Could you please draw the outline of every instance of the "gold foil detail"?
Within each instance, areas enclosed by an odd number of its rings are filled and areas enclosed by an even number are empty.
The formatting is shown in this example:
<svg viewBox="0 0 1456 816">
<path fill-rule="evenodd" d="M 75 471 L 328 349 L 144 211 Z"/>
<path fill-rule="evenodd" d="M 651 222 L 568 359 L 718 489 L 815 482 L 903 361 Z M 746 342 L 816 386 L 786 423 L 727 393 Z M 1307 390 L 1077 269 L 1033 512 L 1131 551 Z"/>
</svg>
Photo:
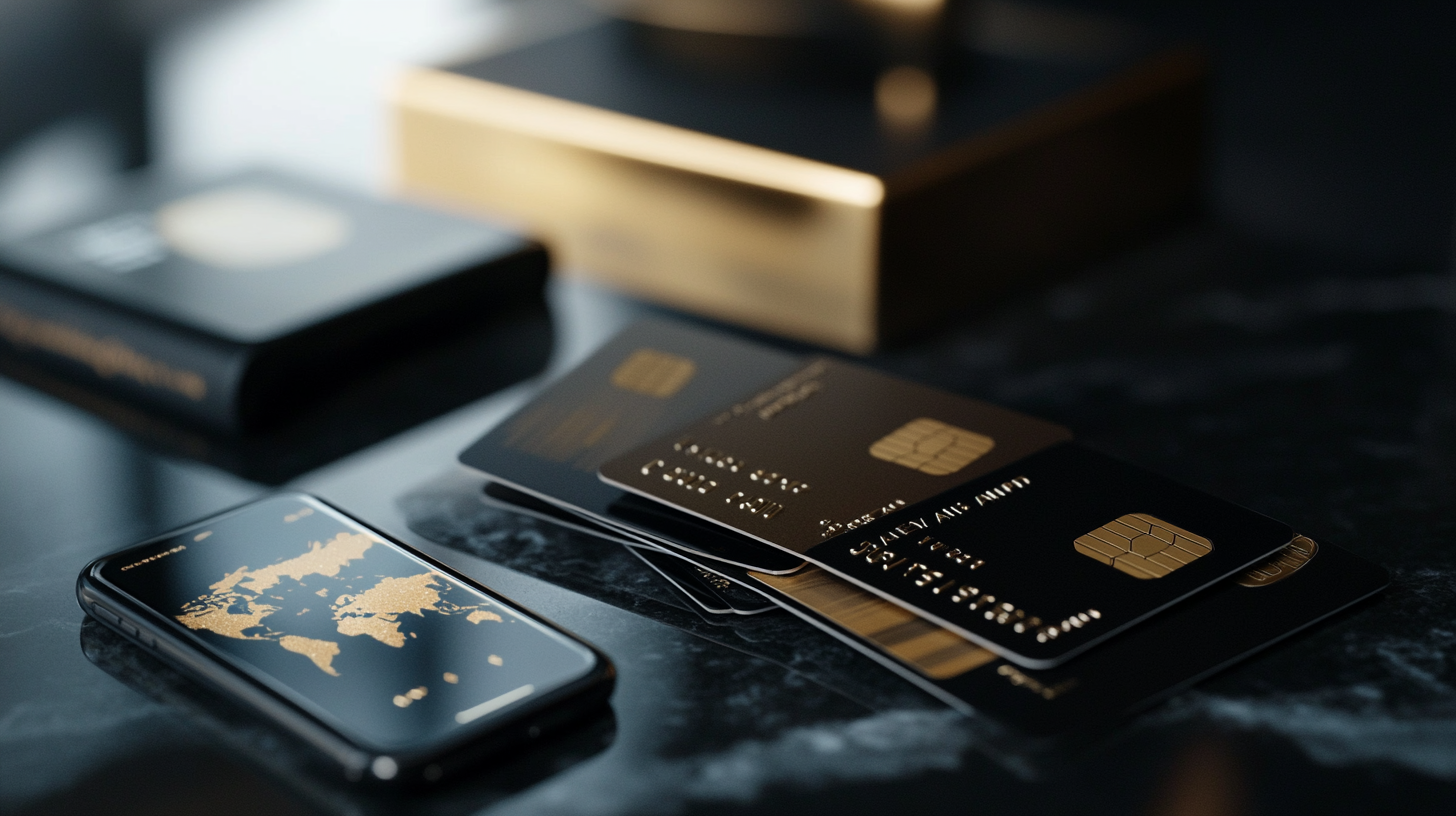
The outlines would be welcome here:
<svg viewBox="0 0 1456 816">
<path fill-rule="evenodd" d="M 459 676 L 452 672 L 445 672 L 443 675 L 443 679 L 446 683 L 453 684 L 459 684 Z"/>
<path fill-rule="evenodd" d="M 392 701 L 397 707 L 404 708 L 408 707 L 413 702 L 422 699 L 427 695 L 428 691 L 425 686 L 420 686 L 411 689 L 403 694 L 395 695 Z"/>
<path fill-rule="evenodd" d="M 308 658 L 320 669 L 326 673 L 335 676 L 339 674 L 331 665 L 332 659 L 339 654 L 340 648 L 336 642 L 321 640 L 292 635 L 284 635 L 279 640 L 279 645 L 286 650 L 303 655 Z"/>
<path fill-rule="evenodd" d="M 901 465 L 934 476 L 948 475 L 956 472 L 980 458 L 994 448 L 995 442 L 992 438 L 929 418 L 917 418 L 872 444 L 868 452 L 875 458 Z"/>
<path fill-rule="evenodd" d="M 390 577 L 383 578 L 373 587 L 357 595 L 340 597 L 334 606 L 338 632 L 348 636 L 367 635 L 384 644 L 398 648 L 404 645 L 405 637 L 399 630 L 399 615 L 409 613 L 422 617 L 425 610 L 439 612 L 440 595 L 436 587 L 436 573 L 428 572 L 402 578 Z"/>
<path fill-rule="evenodd" d="M 297 580 L 312 574 L 334 576 L 349 561 L 359 558 L 372 544 L 372 539 L 364 534 L 341 532 L 326 544 L 312 541 L 310 551 L 300 556 L 257 570 L 242 567 L 210 586 L 211 593 L 183 605 L 183 613 L 175 619 L 192 630 L 207 631 L 226 637 L 248 640 L 274 639 L 278 634 L 265 629 L 262 633 L 248 634 L 249 630 L 262 627 L 264 618 L 277 611 L 279 607 L 258 603 L 256 594 L 275 586 L 283 575 Z M 234 611 L 239 607 L 246 608 L 246 612 Z M 252 595 L 242 593 L 239 589 L 248 590 Z M 317 663 L 314 654 L 307 655 Z"/>
<path fill-rule="evenodd" d="M 372 537 L 362 533 L 341 532 L 325 544 L 312 542 L 308 553 L 254 571 L 243 567 L 211 586 L 214 593 L 231 592 L 236 585 L 256 593 L 272 588 L 283 577 L 299 580 L 308 575 L 337 576 L 340 570 L 351 561 L 361 558 L 373 543 Z"/>
<path fill-rule="evenodd" d="M 1140 579 L 1161 578 L 1212 551 L 1213 545 L 1209 540 L 1146 514 L 1127 514 L 1075 540 L 1074 547 L 1080 553 Z"/>
<path fill-rule="evenodd" d="M 1246 587 L 1258 587 L 1267 586 L 1285 579 L 1303 567 L 1318 554 L 1318 545 L 1314 540 L 1302 535 L 1297 536 L 1270 560 L 1250 569 L 1237 579 L 1238 585 Z"/>
<path fill-rule="evenodd" d="M 777 575 L 749 572 L 751 577 L 803 605 L 930 678 L 942 680 L 957 676 L 994 660 L 994 654 L 900 607 L 861 590 L 821 569 L 811 566 L 789 575 Z"/>
<path fill-rule="evenodd" d="M 254 571 L 244 565 L 210 586 L 211 592 L 185 604 L 176 619 L 186 627 L 235 639 L 276 641 L 285 650 L 307 656 L 320 670 L 337 677 L 331 661 L 341 652 L 336 642 L 285 634 L 268 628 L 265 620 L 281 608 L 260 601 L 263 592 L 278 585 L 283 578 L 292 578 L 304 589 L 303 577 L 314 575 L 338 578 L 343 567 L 362 557 L 377 539 L 366 534 L 344 531 L 325 543 L 311 542 L 306 553 Z M 407 577 L 385 577 L 360 594 L 339 596 L 332 606 L 338 632 L 347 636 L 366 635 L 397 649 L 407 641 L 398 616 L 409 612 L 422 617 L 425 610 L 448 616 L 467 613 L 472 624 L 485 620 L 503 620 L 497 613 L 479 610 L 477 605 L 460 606 L 440 597 L 448 586 L 437 583 L 438 573 L 427 572 Z M 280 595 L 268 595 L 281 601 L 292 590 L 279 588 Z M 327 598 L 330 589 L 323 587 L 312 594 Z M 310 611 L 304 607 L 293 618 Z"/>
<path fill-rule="evenodd" d="M 127 571 L 156 561 L 168 556 L 187 549 L 186 545 L 178 545 L 169 549 L 145 558 L 131 564 L 121 567 L 120 571 Z"/>
<path fill-rule="evenodd" d="M 269 639 L 262 635 L 247 635 L 246 631 L 261 626 L 263 619 L 279 609 L 234 595 L 205 596 L 184 606 L 184 614 L 177 616 L 177 620 L 189 629 L 210 631 L 223 636 L 237 639 L 252 640 Z M 244 613 L 231 611 L 235 601 L 241 601 L 248 611 Z"/>
<path fill-rule="evenodd" d="M 613 371 L 610 380 L 613 385 L 620 389 L 661 399 L 665 399 L 674 395 L 692 379 L 696 371 L 696 364 L 689 358 L 645 348 L 635 351 Z"/>
</svg>

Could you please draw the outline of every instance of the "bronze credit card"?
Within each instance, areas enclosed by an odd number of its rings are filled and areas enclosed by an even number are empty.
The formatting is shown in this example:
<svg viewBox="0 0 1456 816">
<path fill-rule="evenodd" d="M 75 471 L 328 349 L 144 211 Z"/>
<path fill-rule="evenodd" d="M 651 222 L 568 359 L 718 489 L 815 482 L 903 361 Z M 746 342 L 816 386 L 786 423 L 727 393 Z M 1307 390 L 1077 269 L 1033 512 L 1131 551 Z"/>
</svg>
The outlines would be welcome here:
<svg viewBox="0 0 1456 816">
<path fill-rule="evenodd" d="M 599 471 L 603 480 L 796 553 L 804 553 L 821 542 L 1071 438 L 1066 428 L 1002 408 L 827 358 L 818 358 L 774 385 L 714 415 L 608 461 Z"/>
</svg>

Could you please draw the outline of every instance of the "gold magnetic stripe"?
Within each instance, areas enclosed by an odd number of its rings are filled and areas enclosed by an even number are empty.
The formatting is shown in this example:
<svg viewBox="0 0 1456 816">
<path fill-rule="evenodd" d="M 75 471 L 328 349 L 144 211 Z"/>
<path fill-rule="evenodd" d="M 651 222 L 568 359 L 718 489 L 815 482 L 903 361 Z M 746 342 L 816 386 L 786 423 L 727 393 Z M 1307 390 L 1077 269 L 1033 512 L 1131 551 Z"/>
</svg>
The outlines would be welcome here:
<svg viewBox="0 0 1456 816">
<path fill-rule="evenodd" d="M 861 590 L 817 567 L 807 567 L 791 575 L 771 575 L 754 572 L 747 573 L 756 580 L 801 604 L 928 677 L 942 681 L 995 660 L 994 654 L 900 607 Z"/>
</svg>

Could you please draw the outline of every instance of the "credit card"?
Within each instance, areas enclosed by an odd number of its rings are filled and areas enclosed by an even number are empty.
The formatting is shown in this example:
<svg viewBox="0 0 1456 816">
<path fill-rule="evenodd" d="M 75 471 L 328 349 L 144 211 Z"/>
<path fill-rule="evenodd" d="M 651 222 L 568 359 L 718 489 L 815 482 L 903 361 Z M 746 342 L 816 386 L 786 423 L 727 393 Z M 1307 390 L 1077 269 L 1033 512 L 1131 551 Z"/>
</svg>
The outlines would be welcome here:
<svg viewBox="0 0 1456 816">
<path fill-rule="evenodd" d="M 1027 670 L 964 641 L 959 660 L 974 666 L 939 678 L 899 653 L 904 633 L 882 623 L 905 611 L 813 567 L 789 577 L 748 573 L 775 592 L 785 608 L 864 653 L 959 711 L 987 715 L 1031 736 L 1050 736 L 1115 720 L 1166 697 L 1380 591 L 1389 581 L 1385 569 L 1340 549 L 1299 535 L 1274 557 L 1183 602 L 1066 664 L 1049 670 Z M 941 637 L 956 637 L 943 628 Z"/>
<path fill-rule="evenodd" d="M 1149 616 L 1274 554 L 1294 537 L 1288 525 L 1071 442 L 1024 458 L 1007 468 L 872 522 L 806 551 L 806 558 L 983 646 L 1026 668 L 1049 669 Z"/>
<path fill-rule="evenodd" d="M 1386 570 L 1340 549 L 1298 536 L 1271 558 L 1196 595 L 1057 668 L 1039 671 L 1020 667 L 928 620 L 813 565 L 788 576 L 757 573 L 675 550 L 668 555 L 737 585 L 754 586 L 780 607 L 842 641 L 959 711 L 990 716 L 1030 736 L 1050 736 L 1116 719 L 1160 700 L 1379 591 L 1389 582 Z"/>
<path fill-rule="evenodd" d="M 625 544 L 626 548 L 704 610 L 713 615 L 755 615 L 777 610 L 779 606 L 761 594 L 737 585 L 715 572 L 698 566 L 690 561 L 675 556 L 655 547 L 643 545 Z"/>
<path fill-rule="evenodd" d="M 802 366 L 801 358 L 721 334 L 662 320 L 643 320 L 628 327 L 573 370 L 545 388 L 537 397 L 460 454 L 460 461 L 498 483 L 569 508 L 598 523 L 612 524 L 614 506 L 622 497 L 622 490 L 602 483 L 595 474 L 603 462 L 781 378 Z M 772 573 L 792 572 L 804 563 L 799 557 L 742 537 L 688 529 L 679 537 L 659 537 L 656 542 L 736 565 Z"/>
<path fill-rule="evenodd" d="M 665 555 L 663 549 L 642 537 L 602 525 L 566 509 L 503 485 L 487 482 L 481 494 L 481 502 L 495 509 L 527 516 L 627 547 L 632 554 L 645 562 L 702 611 L 714 615 L 753 615 L 779 608 L 759 592 L 734 582 L 715 572 L 703 569 L 694 559 L 683 560 Z M 711 559 L 701 559 L 705 563 L 723 565 Z"/>
<path fill-rule="evenodd" d="M 825 540 L 885 514 L 930 498 L 1072 437 L 1063 427 L 985 403 L 828 358 L 818 358 L 761 391 L 601 465 L 604 482 L 641 494 L 791 552 L 804 553 Z"/>
<path fill-rule="evenodd" d="M 486 482 L 480 497 L 483 504 L 495 509 L 527 516 L 591 536 L 622 544 L 629 543 L 623 533 L 536 497 L 493 482 Z M 632 543 L 641 543 L 635 538 Z"/>
</svg>

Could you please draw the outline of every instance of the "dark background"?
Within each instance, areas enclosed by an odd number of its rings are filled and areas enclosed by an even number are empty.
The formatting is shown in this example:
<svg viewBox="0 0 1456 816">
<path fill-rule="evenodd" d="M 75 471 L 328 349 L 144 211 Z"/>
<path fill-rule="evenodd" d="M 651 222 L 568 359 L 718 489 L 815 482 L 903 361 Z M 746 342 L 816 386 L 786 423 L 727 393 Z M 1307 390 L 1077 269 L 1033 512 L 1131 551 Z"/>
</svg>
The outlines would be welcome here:
<svg viewBox="0 0 1456 816">
<path fill-rule="evenodd" d="M 875 357 L 877 366 L 1069 425 L 1089 444 L 1291 523 L 1297 530 L 1388 566 L 1394 582 L 1382 598 L 1181 695 L 1071 760 L 1031 760 L 987 736 L 984 722 L 959 720 L 805 631 L 777 653 L 759 630 L 711 628 L 632 582 L 641 578 L 582 538 L 477 508 L 454 454 L 522 401 L 530 385 L 494 394 L 293 481 L 400 536 L 599 644 L 621 668 L 610 746 L 574 744 L 491 766 L 474 785 L 440 797 L 383 803 L 340 793 L 310 777 L 248 719 L 222 709 L 87 624 L 70 595 L 74 575 L 89 558 L 266 491 L 264 486 L 142 444 L 91 414 L 8 379 L 0 382 L 0 805 L 7 812 L 271 812 L 399 810 L 605 813 L 699 811 L 1450 812 L 1456 801 L 1456 550 L 1456 340 L 1450 259 L 1456 175 L 1456 9 L 1442 3 L 1081 3 L 1205 42 L 1214 62 L 1205 209 L 1195 218 L 1053 285 L 966 312 L 932 336 Z M 199 15 L 244 4 L 0 1 L 0 202 L 6 202 L 6 162 L 44 127 L 79 116 L 102 124 L 118 170 L 146 159 L 150 49 Z M 584 286 L 554 286 L 559 371 L 644 307 Z"/>
</svg>

